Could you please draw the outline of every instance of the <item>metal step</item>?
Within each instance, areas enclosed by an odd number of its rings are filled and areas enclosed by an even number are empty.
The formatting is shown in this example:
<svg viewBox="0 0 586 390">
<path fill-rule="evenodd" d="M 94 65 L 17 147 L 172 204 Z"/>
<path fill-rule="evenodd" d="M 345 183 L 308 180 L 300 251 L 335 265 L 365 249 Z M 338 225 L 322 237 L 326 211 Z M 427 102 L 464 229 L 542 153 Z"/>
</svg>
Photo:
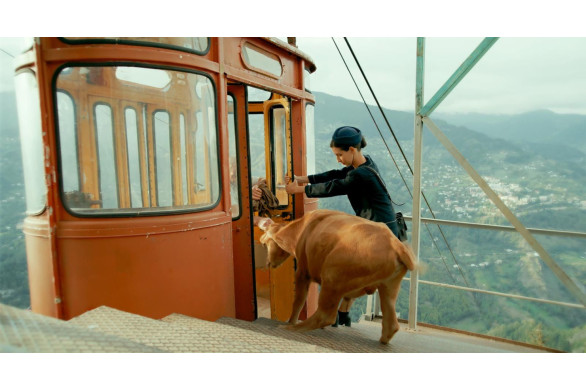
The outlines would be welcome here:
<svg viewBox="0 0 586 390">
<path fill-rule="evenodd" d="M 334 352 L 336 351 L 318 346 L 297 341 L 285 339 L 278 337 L 267 335 L 240 327 L 236 327 L 216 322 L 211 322 L 179 314 L 173 314 L 162 319 L 162 321 L 174 324 L 197 332 L 203 337 L 209 340 L 229 340 L 247 343 L 261 350 L 249 352 L 270 352 L 293 353 Z M 236 322 L 247 322 L 242 320 L 232 319 Z"/>
<path fill-rule="evenodd" d="M 301 343 L 278 342 L 272 337 L 269 343 L 266 337 L 259 337 L 253 332 L 243 337 L 244 332 L 234 332 L 222 325 L 207 321 L 196 319 L 184 319 L 178 320 L 176 316 L 170 317 L 165 321 L 156 320 L 102 306 L 68 321 L 78 326 L 84 326 L 108 334 L 124 338 L 169 352 L 194 352 L 198 353 L 209 352 L 239 353 L 262 352 L 327 352 L 323 349 L 310 345 L 301 345 Z"/>
<path fill-rule="evenodd" d="M 383 345 L 379 343 L 380 333 L 380 324 L 371 331 L 369 327 L 365 330 L 360 324 L 354 324 L 350 327 L 340 326 L 336 328 L 329 326 L 322 329 L 318 329 L 307 332 L 294 332 L 281 327 L 284 323 L 266 318 L 259 318 L 253 322 L 248 322 L 237 320 L 230 318 L 224 317 L 217 320 L 218 323 L 229 325 L 281 338 L 286 340 L 297 341 L 315 345 L 335 350 L 336 352 L 365 353 L 407 352 L 403 346 L 392 343 L 389 345 Z"/>
<path fill-rule="evenodd" d="M 37 353 L 72 353 L 95 352 L 101 353 L 110 352 L 165 352 L 157 348 L 139 343 L 123 338 L 99 332 L 93 329 L 88 329 L 77 326 L 68 322 L 5 305 L 0 304 L 0 352 L 15 352 L 20 353 L 24 352 Z"/>
</svg>

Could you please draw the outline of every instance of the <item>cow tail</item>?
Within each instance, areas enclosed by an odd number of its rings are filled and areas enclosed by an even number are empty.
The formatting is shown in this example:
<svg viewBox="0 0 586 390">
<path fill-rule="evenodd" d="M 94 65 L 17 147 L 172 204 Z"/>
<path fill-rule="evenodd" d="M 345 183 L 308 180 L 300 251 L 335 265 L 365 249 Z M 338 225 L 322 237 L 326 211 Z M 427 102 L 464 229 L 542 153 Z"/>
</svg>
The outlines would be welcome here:
<svg viewBox="0 0 586 390">
<path fill-rule="evenodd" d="M 400 262 L 404 264 L 408 270 L 412 271 L 413 270 L 417 267 L 417 261 L 413 252 L 409 244 L 403 242 L 401 254 L 400 252 L 399 257 Z"/>
</svg>

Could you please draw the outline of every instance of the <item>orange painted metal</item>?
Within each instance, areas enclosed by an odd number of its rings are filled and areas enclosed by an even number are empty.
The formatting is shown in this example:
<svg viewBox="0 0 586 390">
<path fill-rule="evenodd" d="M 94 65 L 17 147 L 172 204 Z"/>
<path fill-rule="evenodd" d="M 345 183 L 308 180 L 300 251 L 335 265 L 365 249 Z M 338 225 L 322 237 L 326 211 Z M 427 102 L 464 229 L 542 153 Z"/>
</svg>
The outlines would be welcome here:
<svg viewBox="0 0 586 390">
<path fill-rule="evenodd" d="M 254 263 L 252 249 L 252 230 L 250 190 L 247 132 L 246 125 L 247 121 L 245 87 L 241 85 L 228 86 L 228 90 L 234 99 L 236 110 L 235 114 L 237 125 L 238 162 L 240 183 L 240 217 L 232 223 L 234 275 L 234 284 L 236 309 L 236 318 L 251 321 L 256 320 L 255 308 Z"/>
</svg>

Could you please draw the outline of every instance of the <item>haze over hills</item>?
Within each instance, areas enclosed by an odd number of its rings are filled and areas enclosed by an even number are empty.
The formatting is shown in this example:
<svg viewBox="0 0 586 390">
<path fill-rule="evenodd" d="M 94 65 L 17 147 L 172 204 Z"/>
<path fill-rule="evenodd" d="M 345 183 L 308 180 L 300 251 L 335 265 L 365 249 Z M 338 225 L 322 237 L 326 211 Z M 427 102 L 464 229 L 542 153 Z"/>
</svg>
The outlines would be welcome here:
<svg viewBox="0 0 586 390">
<path fill-rule="evenodd" d="M 586 173 L 584 161 L 586 150 L 586 116 L 537 112 L 505 116 L 472 114 L 431 116 L 434 121 L 527 227 L 586 232 Z M 421 277 L 433 281 L 509 293 L 570 302 L 576 301 L 527 244 L 516 234 L 445 227 L 444 232 L 449 244 L 449 249 L 435 227 L 431 226 L 429 231 L 423 230 L 421 259 L 428 265 L 428 273 Z M 586 352 L 586 315 L 583 310 L 525 302 L 421 285 L 420 290 L 420 311 L 421 321 L 551 346 L 565 350 Z M 20 147 L 14 100 L 8 95 L 0 94 L 0 119 L 0 295 L 0 301 L 20 307 L 28 307 L 28 288 L 23 233 L 18 227 L 24 216 L 24 193 Z M 510 225 L 499 212 L 432 135 L 424 128 L 423 189 L 437 218 Z M 379 167 L 394 200 L 405 205 L 396 209 L 411 214 L 411 198 L 389 155 L 380 135 L 363 103 L 315 92 L 316 172 L 340 168 L 329 148 L 330 137 L 335 128 L 344 125 L 357 126 L 365 134 L 368 144 L 364 152 L 372 156 Z M 586 250 L 582 239 L 550 238 L 541 236 L 537 238 L 568 274 L 583 285 L 586 280 Z M 385 113 L 409 161 L 413 153 L 413 113 L 384 109 Z M 377 108 L 370 106 L 371 110 L 409 188 L 412 184 L 412 177 Z M 353 213 L 345 196 L 320 200 L 320 207 L 338 209 Z M 404 284 L 396 309 L 404 316 L 408 306 L 406 299 L 409 286 Z M 427 206 L 423 205 L 423 216 L 431 216 Z M 354 310 L 359 311 L 361 307 L 358 303 Z"/>
</svg>

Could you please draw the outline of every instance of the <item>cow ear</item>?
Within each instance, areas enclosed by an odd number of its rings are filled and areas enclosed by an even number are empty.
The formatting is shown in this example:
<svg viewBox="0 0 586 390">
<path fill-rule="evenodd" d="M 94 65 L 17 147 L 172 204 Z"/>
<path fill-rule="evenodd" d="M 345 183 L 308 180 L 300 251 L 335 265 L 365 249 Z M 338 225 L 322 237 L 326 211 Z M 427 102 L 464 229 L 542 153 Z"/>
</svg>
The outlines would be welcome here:
<svg viewBox="0 0 586 390">
<path fill-rule="evenodd" d="M 281 265 L 288 257 L 289 259 L 290 254 L 284 250 L 272 239 L 268 239 L 266 243 L 268 250 L 268 266 L 275 268 Z"/>
<path fill-rule="evenodd" d="M 305 217 L 300 219 L 291 221 L 285 225 L 281 225 L 278 229 L 272 230 L 275 225 L 271 225 L 270 230 L 271 234 L 271 238 L 277 242 L 281 248 L 283 248 L 291 253 L 294 253 L 297 243 L 302 232 L 305 227 L 306 222 L 307 222 Z"/>
</svg>

